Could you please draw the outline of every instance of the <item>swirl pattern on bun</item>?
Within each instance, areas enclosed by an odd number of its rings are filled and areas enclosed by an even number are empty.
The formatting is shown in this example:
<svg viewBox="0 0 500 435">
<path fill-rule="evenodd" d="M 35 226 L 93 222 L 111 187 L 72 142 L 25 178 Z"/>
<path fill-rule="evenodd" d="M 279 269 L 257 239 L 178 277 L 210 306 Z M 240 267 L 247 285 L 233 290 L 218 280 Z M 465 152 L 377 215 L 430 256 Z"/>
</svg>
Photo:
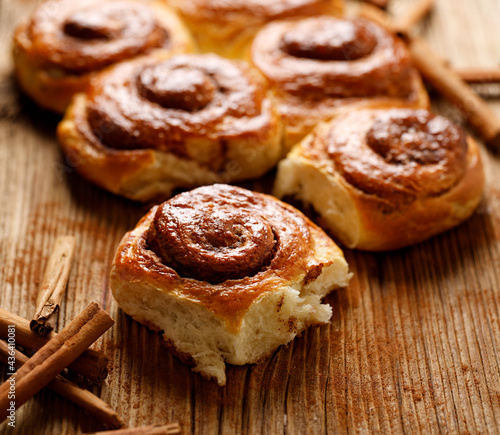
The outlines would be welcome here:
<svg viewBox="0 0 500 435">
<path fill-rule="evenodd" d="M 59 140 L 65 152 L 73 161 L 77 161 L 76 169 L 87 178 L 110 191 L 131 198 L 145 201 L 159 197 L 169 197 L 175 188 L 189 188 L 216 182 L 229 182 L 259 177 L 274 166 L 282 153 L 282 125 L 269 100 L 265 83 L 260 75 L 243 64 L 213 55 L 179 55 L 165 59 L 158 53 L 138 60 L 121 63 L 92 80 L 85 94 L 77 95 L 58 129 Z"/>
<path fill-rule="evenodd" d="M 287 133 L 287 142 L 290 147 L 312 130 L 314 126 L 339 114 L 348 107 L 391 106 L 428 107 L 428 98 L 418 72 L 412 67 L 408 51 L 404 43 L 378 25 L 362 18 L 345 19 L 323 16 L 289 21 L 284 20 L 270 23 L 258 33 L 252 44 L 251 61 L 267 78 L 275 91 L 279 110 L 288 126 Z"/>
<path fill-rule="evenodd" d="M 216 378 L 221 385 L 225 384 L 224 361 L 233 364 L 254 363 L 280 345 L 288 342 L 309 325 L 327 323 L 331 314 L 331 308 L 321 303 L 321 298 L 334 288 L 347 285 L 350 275 L 343 254 L 325 233 L 294 208 L 270 196 L 231 186 L 217 184 L 182 193 L 151 210 L 131 233 L 125 235 L 117 252 L 111 274 L 111 286 L 115 298 L 124 311 L 139 321 L 164 332 L 164 337 L 173 350 L 204 376 Z"/>
<path fill-rule="evenodd" d="M 28 22 L 19 26 L 14 34 L 14 58 L 17 78 L 23 90 L 42 107 L 61 113 L 65 110 L 73 94 L 83 91 L 91 77 L 105 68 L 118 62 L 131 59 L 157 49 L 168 50 L 171 54 L 188 52 L 193 49 L 191 37 L 175 13 L 160 3 L 147 4 L 134 0 L 113 0 L 109 1 L 87 0 L 79 1 L 62 0 L 53 2 L 46 2 L 37 8 Z"/>
<path fill-rule="evenodd" d="M 275 185 L 275 193 L 278 197 L 296 196 L 313 207 L 322 226 L 348 247 L 374 251 L 396 249 L 419 242 L 459 224 L 472 214 L 481 199 L 484 183 L 483 169 L 478 146 L 461 128 L 442 116 L 435 115 L 423 109 L 369 109 L 351 111 L 320 127 L 296 146 L 280 164 Z"/>
</svg>

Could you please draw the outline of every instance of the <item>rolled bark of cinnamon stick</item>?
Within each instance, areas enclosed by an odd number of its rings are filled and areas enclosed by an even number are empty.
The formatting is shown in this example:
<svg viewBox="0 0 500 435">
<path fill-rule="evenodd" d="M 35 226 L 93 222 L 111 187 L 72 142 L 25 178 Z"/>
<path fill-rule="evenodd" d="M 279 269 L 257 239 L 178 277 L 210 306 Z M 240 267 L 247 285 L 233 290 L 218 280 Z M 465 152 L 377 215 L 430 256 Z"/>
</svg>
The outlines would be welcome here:
<svg viewBox="0 0 500 435">
<path fill-rule="evenodd" d="M 30 329 L 28 320 L 0 308 L 0 338 L 7 339 L 9 326 L 13 325 L 15 329 L 15 337 L 16 345 L 31 351 L 35 351 L 39 349 L 47 343 L 52 338 L 57 335 L 54 333 L 49 333 L 46 337 L 42 337 L 32 332 Z M 95 383 L 101 383 L 106 377 L 108 373 L 108 358 L 101 352 L 91 349 L 87 349 L 81 356 L 68 366 L 68 368 Z"/>
<path fill-rule="evenodd" d="M 500 67 L 494 68 L 484 68 L 477 67 L 473 68 L 465 68 L 461 69 L 453 68 L 453 70 L 460 78 L 468 83 L 477 84 L 500 83 Z"/>
<path fill-rule="evenodd" d="M 96 417 L 100 421 L 110 428 L 121 428 L 123 424 L 118 416 L 108 404 L 97 397 L 89 391 L 78 386 L 58 375 L 46 386 L 69 400 Z M 9 356 L 13 356 L 15 360 L 16 368 L 18 368 L 27 362 L 29 358 L 18 350 L 10 348 L 6 342 L 0 339 L 0 361 L 11 366 L 11 361 L 8 360 Z"/>
<path fill-rule="evenodd" d="M 420 38 L 408 38 L 409 49 L 415 66 L 419 69 L 425 79 L 449 100 L 457 106 L 471 125 L 476 129 L 487 143 L 500 150 L 500 119 L 484 100 L 483 100 L 450 68 L 445 63 L 439 56 L 435 54 L 425 41 Z"/>
<path fill-rule="evenodd" d="M 30 329 L 38 334 L 43 336 L 54 329 L 57 314 L 59 310 L 59 306 L 67 286 L 75 244 L 75 238 L 72 236 L 61 236 L 56 240 L 54 248 L 49 258 L 40 289 L 34 316 L 30 323 Z"/>
<path fill-rule="evenodd" d="M 9 414 L 9 407 L 17 409 L 52 380 L 66 367 L 80 355 L 109 328 L 114 324 L 113 319 L 95 303 L 91 303 L 88 307 L 58 334 L 47 343 L 14 374 L 0 386 L 0 422 L 5 420 Z M 12 393 L 14 388 L 14 400 L 10 397 Z"/>
</svg>

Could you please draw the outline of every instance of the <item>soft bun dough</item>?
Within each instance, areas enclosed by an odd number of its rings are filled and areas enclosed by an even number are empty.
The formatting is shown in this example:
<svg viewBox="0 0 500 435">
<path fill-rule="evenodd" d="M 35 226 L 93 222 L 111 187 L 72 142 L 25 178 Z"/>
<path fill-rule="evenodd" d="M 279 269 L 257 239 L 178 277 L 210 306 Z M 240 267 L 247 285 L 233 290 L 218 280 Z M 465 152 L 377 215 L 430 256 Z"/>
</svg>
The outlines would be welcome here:
<svg viewBox="0 0 500 435">
<path fill-rule="evenodd" d="M 433 115 L 425 110 L 392 109 L 388 110 L 365 110 L 353 111 L 321 126 L 297 145 L 279 165 L 274 190 L 276 197 L 296 197 L 312 207 L 317 214 L 319 224 L 346 247 L 374 251 L 398 249 L 424 240 L 457 225 L 469 217 L 477 207 L 482 196 L 484 181 L 483 167 L 477 143 L 459 127 L 442 117 Z"/>
<path fill-rule="evenodd" d="M 13 54 L 16 78 L 20 86 L 39 106 L 59 113 L 63 113 L 74 94 L 84 91 L 91 78 L 105 68 L 118 62 L 140 56 L 159 48 L 172 54 L 190 52 L 195 49 L 192 37 L 175 12 L 160 2 L 145 3 L 134 0 L 81 0 L 77 2 L 72 0 L 58 0 L 44 3 L 37 8 L 29 21 L 19 26 L 14 33 L 13 46 Z"/>
<path fill-rule="evenodd" d="M 346 286 L 351 276 L 342 252 L 324 232 L 294 208 L 270 196 L 227 185 L 213 185 L 180 194 L 150 211 L 122 240 L 115 257 L 110 278 L 110 286 L 116 300 L 122 309 L 136 320 L 162 333 L 168 346 L 202 376 L 216 379 L 220 386 L 226 384 L 225 363 L 240 365 L 257 362 L 281 345 L 287 343 L 308 326 L 328 323 L 332 312 L 331 307 L 320 300 L 334 288 Z"/>
<path fill-rule="evenodd" d="M 58 127 L 58 138 L 68 162 L 87 179 L 112 192 L 136 200 L 145 201 L 169 198 L 175 188 L 184 189 L 219 182 L 226 183 L 260 177 L 274 167 L 282 154 L 282 124 L 267 95 L 267 88 L 261 76 L 242 62 L 231 61 L 212 54 L 165 56 L 159 52 L 133 61 L 123 62 L 94 78 L 85 93 L 76 95 Z"/>
<path fill-rule="evenodd" d="M 193 34 L 201 51 L 206 52 L 213 52 L 229 58 L 241 58 L 246 52 L 248 45 L 257 32 L 264 24 L 279 19 L 286 19 L 294 17 L 321 15 L 342 15 L 344 4 L 343 0 L 204 0 L 170 0 L 169 5 L 173 6 L 178 11 Z"/>
</svg>

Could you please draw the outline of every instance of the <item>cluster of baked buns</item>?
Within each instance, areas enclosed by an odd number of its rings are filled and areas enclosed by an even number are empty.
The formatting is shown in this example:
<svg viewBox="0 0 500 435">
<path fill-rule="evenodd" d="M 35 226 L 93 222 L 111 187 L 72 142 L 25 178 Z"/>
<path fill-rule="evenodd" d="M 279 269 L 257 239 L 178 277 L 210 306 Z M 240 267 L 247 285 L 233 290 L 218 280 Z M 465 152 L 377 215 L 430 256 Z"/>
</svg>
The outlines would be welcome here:
<svg viewBox="0 0 500 435">
<path fill-rule="evenodd" d="M 478 145 L 457 125 L 428 111 L 429 99 L 403 41 L 376 24 L 360 18 L 343 17 L 343 0 L 167 0 L 153 3 L 136 0 L 61 0 L 41 5 L 14 35 L 14 56 L 18 83 L 40 106 L 65 114 L 56 131 L 62 148 L 84 177 L 113 193 L 141 201 L 169 200 L 153 208 L 120 243 L 111 274 L 111 288 L 121 308 L 135 319 L 163 333 L 170 348 L 203 375 L 225 383 L 224 361 L 235 364 L 254 363 L 311 325 L 328 322 L 332 309 L 320 301 L 331 289 L 347 285 L 350 275 L 342 252 L 321 228 L 279 198 L 299 200 L 311 211 L 318 224 L 346 247 L 373 251 L 397 249 L 419 242 L 456 225 L 472 215 L 481 198 L 484 180 Z M 253 192 L 228 184 L 259 178 L 277 166 L 273 196 Z"/>
</svg>

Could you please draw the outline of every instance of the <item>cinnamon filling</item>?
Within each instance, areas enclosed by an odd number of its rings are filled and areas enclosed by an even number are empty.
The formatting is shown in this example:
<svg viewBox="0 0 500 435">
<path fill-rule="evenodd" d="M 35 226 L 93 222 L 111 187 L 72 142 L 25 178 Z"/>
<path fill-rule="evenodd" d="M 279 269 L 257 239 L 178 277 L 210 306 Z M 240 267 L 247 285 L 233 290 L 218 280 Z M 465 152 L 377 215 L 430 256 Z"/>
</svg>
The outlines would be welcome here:
<svg viewBox="0 0 500 435">
<path fill-rule="evenodd" d="M 404 116 L 385 119 L 378 118 L 366 134 L 367 144 L 389 163 L 398 164 L 406 164 L 413 162 L 423 165 L 430 164 L 435 164 L 444 159 L 449 152 L 458 153 L 465 155 L 467 147 L 465 136 L 459 128 L 444 118 L 434 116 L 427 112 L 409 112 Z M 451 140 L 459 145 L 450 150 L 442 143 Z"/>
<path fill-rule="evenodd" d="M 333 22 L 320 22 L 305 21 L 300 23 L 287 32 L 283 34 L 280 46 L 281 50 L 292 56 L 319 60 L 338 61 L 355 60 L 367 56 L 372 52 L 376 45 L 376 38 L 366 27 L 352 21 L 336 20 Z"/>
<path fill-rule="evenodd" d="M 215 284 L 231 279 L 239 279 L 254 275 L 269 266 L 274 254 L 277 242 L 270 222 L 264 218 L 238 207 L 230 200 L 225 200 L 224 195 L 230 194 L 231 187 L 211 186 L 200 190 L 182 193 L 164 203 L 159 207 L 151 224 L 147 239 L 149 247 L 161 258 L 163 263 L 172 268 L 181 276 L 209 282 Z M 222 195 L 217 196 L 217 191 L 222 189 Z"/>
<path fill-rule="evenodd" d="M 116 38 L 124 28 L 124 22 L 118 17 L 114 8 L 110 8 L 104 4 L 100 9 L 90 8 L 76 11 L 66 19 L 63 26 L 63 30 L 67 35 L 82 39 L 109 39 Z"/>
<path fill-rule="evenodd" d="M 203 108 L 209 104 L 213 99 L 216 91 L 216 85 L 211 77 L 201 70 L 185 67 L 172 69 L 167 62 L 145 67 L 139 74 L 137 78 L 137 85 L 140 93 L 147 99 L 160 105 L 165 108 L 180 109 L 187 111 L 195 111 Z"/>
</svg>

